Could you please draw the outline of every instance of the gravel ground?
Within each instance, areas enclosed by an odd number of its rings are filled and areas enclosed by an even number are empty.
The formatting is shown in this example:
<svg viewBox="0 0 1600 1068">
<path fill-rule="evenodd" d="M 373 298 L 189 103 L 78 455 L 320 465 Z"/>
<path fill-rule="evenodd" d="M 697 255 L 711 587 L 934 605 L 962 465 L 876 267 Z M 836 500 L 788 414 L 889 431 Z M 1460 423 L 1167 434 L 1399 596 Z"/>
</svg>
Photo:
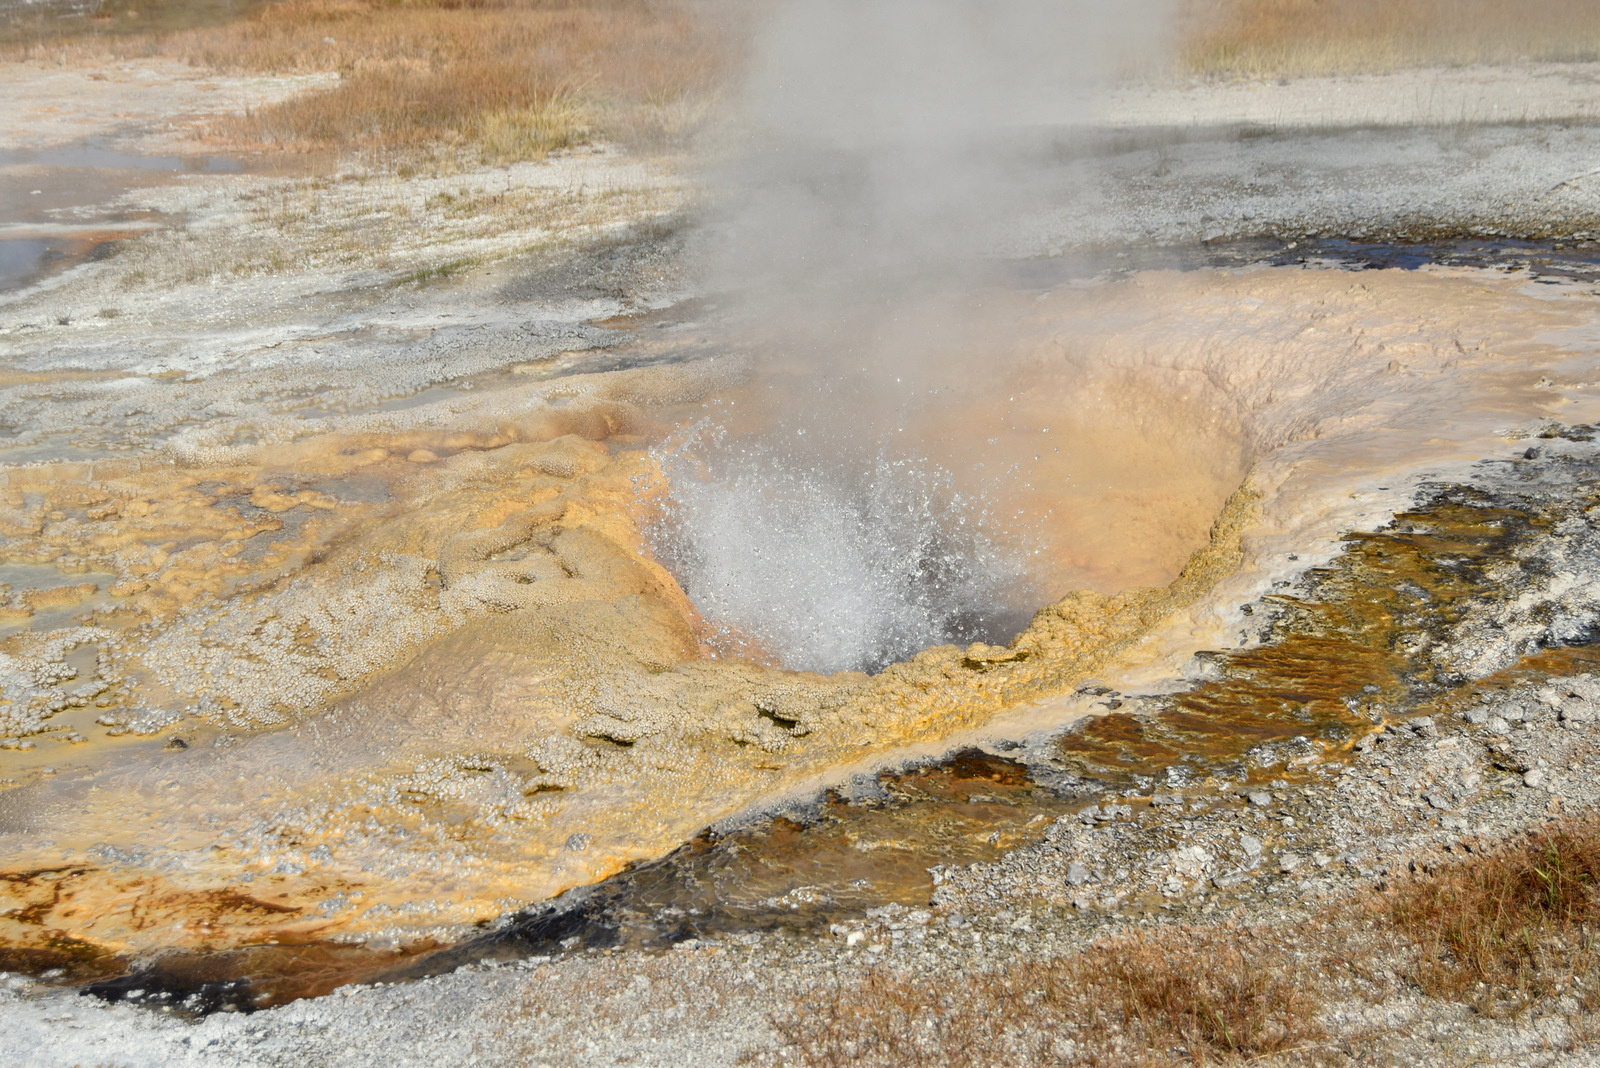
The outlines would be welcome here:
<svg viewBox="0 0 1600 1068">
<path fill-rule="evenodd" d="M 1082 247 L 1177 246 L 1253 237 L 1274 237 L 1288 242 L 1321 235 L 1382 242 L 1468 235 L 1490 239 L 1527 237 L 1588 241 L 1600 234 L 1600 182 L 1592 173 L 1600 129 L 1584 123 L 1481 126 L 1287 129 L 1215 126 L 1128 133 L 1092 155 L 1059 165 L 1048 173 L 1047 209 L 1007 236 L 1006 249 L 1014 254 L 1060 256 Z"/>
<path fill-rule="evenodd" d="M 1339 902 L 1359 901 L 1413 869 L 1481 850 L 1563 814 L 1593 811 L 1600 800 L 1600 679 L 1581 676 L 1498 691 L 1417 719 L 1396 708 L 1350 758 L 1264 784 L 1194 787 L 1105 799 L 1054 824 L 1042 842 L 1013 851 L 999 862 L 940 872 L 927 908 L 885 907 L 818 937 L 752 935 L 645 955 L 599 951 L 508 966 L 479 966 L 405 985 L 362 987 L 252 1015 L 214 1015 L 195 1023 L 126 1003 L 108 1004 L 14 976 L 0 983 L 0 1065 L 735 1064 L 784 1055 L 774 1026 L 807 993 L 836 987 L 883 963 L 950 982 L 1028 955 L 1063 952 L 1124 926 L 1222 917 L 1289 928 Z M 1450 233 L 1583 238 L 1600 232 L 1600 181 L 1591 177 L 1598 131 L 1562 118 L 1541 124 L 1312 128 L 1248 131 L 1232 113 L 1179 135 L 1134 136 L 1055 169 L 1063 207 L 1011 243 L 1015 254 L 1052 254 L 1078 243 L 1175 245 L 1232 237 L 1326 234 L 1373 238 Z M 1554 1019 L 1512 1024 L 1488 1021 L 1455 1007 L 1404 994 L 1376 1006 L 1351 1003 L 1331 1027 L 1379 1032 L 1386 1059 L 1398 1063 L 1584 1064 L 1600 1059 Z M 1394 84 L 1369 78 L 1361 93 L 1391 92 Z M 1100 192 L 1086 201 L 1065 192 L 1088 187 Z"/>
<path fill-rule="evenodd" d="M 1056 955 L 1129 925 L 1225 918 L 1254 925 L 1293 925 L 1339 901 L 1357 901 L 1411 871 L 1515 836 L 1561 813 L 1591 811 L 1600 803 L 1600 677 L 1584 675 L 1556 684 L 1518 688 L 1454 714 L 1401 721 L 1371 738 L 1348 763 L 1320 766 L 1302 785 L 1279 780 L 1235 794 L 1204 790 L 1099 804 L 1057 821 L 1041 843 L 1014 851 L 999 862 L 944 872 L 929 908 L 886 906 L 819 938 L 751 935 L 650 954 L 596 952 L 505 966 L 476 966 L 408 985 L 344 988 L 335 995 L 252 1015 L 215 1015 L 194 1023 L 122 1003 L 110 1004 L 13 976 L 0 991 L 0 1065 L 257 1065 L 528 1064 L 736 1065 L 763 1053 L 784 1061 L 773 1025 L 805 995 L 842 985 L 884 964 L 947 984 L 1026 956 Z M 1398 1063 L 1590 1064 L 1600 1047 L 1560 1051 L 1569 1036 L 1559 1019 L 1497 1024 L 1454 1006 L 1411 995 L 1346 1009 L 1334 1029 L 1382 1031 L 1387 1054 Z M 1069 894 L 1067 908 L 1040 904 Z"/>
<path fill-rule="evenodd" d="M 1550 645 L 1556 633 L 1592 625 L 1596 610 L 1587 597 L 1600 530 L 1586 518 L 1600 456 L 1581 430 L 1543 443 L 1535 457 L 1479 464 L 1467 487 L 1485 506 L 1535 517 L 1530 534 L 1504 552 L 1501 597 L 1410 623 L 1414 662 L 1475 664 L 1483 685 L 1422 686 L 1405 700 L 1365 707 L 1370 729 L 1326 750 L 1321 760 L 1255 761 L 1256 773 L 1179 774 L 1099 792 L 1053 822 L 1041 839 L 988 863 L 934 869 L 935 888 L 926 906 L 887 905 L 813 934 L 753 932 L 651 952 L 593 950 L 502 965 L 486 962 L 416 983 L 356 987 L 252 1015 L 219 1014 L 194 1022 L 127 1003 L 110 1004 L 14 976 L 0 987 L 0 1064 L 9 1065 L 367 1065 L 423 1062 L 441 1065 L 798 1063 L 775 1027 L 803 1004 L 883 967 L 951 989 L 1021 959 L 1059 957 L 1113 933 L 1164 924 L 1225 922 L 1292 934 L 1349 911 L 1411 876 L 1494 848 L 1564 816 L 1600 808 L 1600 674 L 1509 679 L 1502 672 L 1528 644 Z M 1326 1007 L 1323 1023 L 1347 1051 L 1359 1042 L 1365 1057 L 1329 1055 L 1350 1063 L 1579 1064 L 1596 1054 L 1577 1012 L 1496 1021 L 1392 983 L 1381 992 L 1353 988 Z M 1167 698 L 1120 695 L 1136 715 Z M 1272 625 L 1262 625 L 1261 641 L 1276 642 Z"/>
</svg>

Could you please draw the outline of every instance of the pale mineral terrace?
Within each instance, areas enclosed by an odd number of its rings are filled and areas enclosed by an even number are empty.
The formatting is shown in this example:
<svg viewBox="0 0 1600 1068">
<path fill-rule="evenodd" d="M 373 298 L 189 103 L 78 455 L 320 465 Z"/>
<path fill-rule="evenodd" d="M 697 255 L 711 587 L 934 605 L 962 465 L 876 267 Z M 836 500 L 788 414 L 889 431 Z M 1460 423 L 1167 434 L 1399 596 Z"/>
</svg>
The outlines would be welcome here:
<svg viewBox="0 0 1600 1068">
<path fill-rule="evenodd" d="M 202 174 L 128 188 L 114 203 L 64 208 L 62 223 L 138 215 L 164 223 L 116 250 L 1 297 L 4 564 L 8 601 L 0 838 L 9 874 L 0 927 L 13 950 L 122 953 L 300 937 L 439 938 L 665 853 L 703 828 L 886 762 L 998 735 L 1057 730 L 1094 708 L 1073 687 L 1090 673 L 1139 692 L 1180 688 L 1194 652 L 1254 642 L 1239 607 L 1336 550 L 1341 531 L 1381 526 L 1426 476 L 1455 477 L 1549 424 L 1594 420 L 1595 297 L 1586 287 L 1476 270 L 1350 273 L 1297 267 L 1129 273 L 991 297 L 996 337 L 977 407 L 1019 382 L 1093 456 L 1121 428 L 1127 477 L 1116 495 L 1036 479 L 1081 535 L 1057 570 L 1099 587 L 1044 611 L 1011 648 L 933 649 L 879 675 L 808 676 L 702 655 L 694 606 L 642 546 L 655 467 L 648 447 L 712 401 L 750 387 L 751 367 L 686 300 L 694 188 L 669 166 L 600 149 L 504 168 L 401 179 L 358 169 L 321 179 Z M 1451 128 L 1372 129 L 1371 109 L 1299 130 L 1294 91 L 1275 109 L 1174 112 L 1166 123 L 1124 100 L 1126 127 L 1186 126 L 1183 137 L 1142 133 L 1060 166 L 1060 210 L 1010 241 L 1018 258 L 1227 237 L 1492 233 L 1574 239 L 1592 233 L 1600 188 L 1591 178 L 1585 67 L 1536 74 L 1562 83 L 1534 125 L 1494 125 L 1494 109 Z M 711 1063 L 772 1042 L 764 1019 L 821 967 L 900 952 L 845 937 L 836 945 L 777 942 L 641 958 L 573 959 L 527 971 L 453 977 L 193 1026 L 82 1003 L 17 980 L 0 1027 L 25 1059 L 303 1063 L 309 1041 L 329 1062 L 384 1056 L 330 1036 L 345 1026 L 407 1042 L 443 1014 L 472 1021 L 414 1055 L 445 1062 L 525 1056 L 491 1032 L 508 1029 L 552 1062 L 610 1054 Z M 912 926 L 949 945 L 926 959 L 974 969 L 1034 939 L 996 889 L 1029 854 L 951 878 Z M 1172 870 L 1182 890 L 1209 872 L 1252 819 L 1225 808 Z M 501 1004 L 529 984 L 580 992 L 508 1022 Z M 593 1037 L 563 1035 L 616 996 L 640 1011 Z M 88 1026 L 83 1043 L 36 1051 L 41 1014 Z M 1353 96 L 1392 103 L 1429 74 L 1350 82 Z M 1514 789 L 1490 830 L 1526 823 L 1538 806 Z M 709 1031 L 681 1011 L 706 992 L 728 1022 Z M 1070 821 L 1040 848 L 1081 864 Z M 1571 769 L 1576 804 L 1587 757 L 1561 750 L 1542 759 Z M 1423 119 L 1450 93 L 1482 90 L 1442 72 Z M 1036 921 L 1071 942 L 1070 913 Z M 1163 818 L 1139 809 L 1159 843 L 1171 851 Z M 321 1038 L 282 1038 L 311 1021 Z"/>
</svg>

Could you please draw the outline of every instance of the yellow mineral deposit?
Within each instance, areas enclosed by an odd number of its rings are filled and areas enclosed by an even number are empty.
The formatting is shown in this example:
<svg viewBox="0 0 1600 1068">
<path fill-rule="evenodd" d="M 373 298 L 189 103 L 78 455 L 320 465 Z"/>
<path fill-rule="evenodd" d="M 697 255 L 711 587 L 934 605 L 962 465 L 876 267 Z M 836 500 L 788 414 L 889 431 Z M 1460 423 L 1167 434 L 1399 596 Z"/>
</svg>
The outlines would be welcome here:
<svg viewBox="0 0 1600 1068">
<path fill-rule="evenodd" d="M 156 459 L 43 464 L 6 470 L 0 487 L 3 564 L 48 569 L 59 577 L 10 594 L 11 612 L 77 611 L 48 634 L 22 630 L 0 645 L 0 770 L 10 788 L 0 795 L 0 942 L 15 953 L 106 953 L 317 938 L 435 938 L 669 851 L 710 824 L 902 751 L 977 730 L 996 715 L 1061 693 L 1167 626 L 1192 632 L 1218 581 L 1248 571 L 1275 531 L 1302 522 L 1318 468 L 1353 475 L 1451 452 L 1452 441 L 1534 418 L 1562 397 L 1533 384 L 1565 355 L 1552 336 L 1579 323 L 1566 304 L 1481 275 L 1261 269 L 1243 272 L 1159 273 L 1039 296 L 988 294 L 985 375 L 950 383 L 911 423 L 925 454 L 1000 501 L 1048 604 L 1009 646 L 936 647 L 876 674 L 814 675 L 706 652 L 695 606 L 645 547 L 652 493 L 667 493 L 649 447 L 726 400 L 760 392 L 749 365 L 725 358 L 545 381 L 519 374 L 407 429 L 321 434 L 274 445 L 227 444 Z"/>
</svg>

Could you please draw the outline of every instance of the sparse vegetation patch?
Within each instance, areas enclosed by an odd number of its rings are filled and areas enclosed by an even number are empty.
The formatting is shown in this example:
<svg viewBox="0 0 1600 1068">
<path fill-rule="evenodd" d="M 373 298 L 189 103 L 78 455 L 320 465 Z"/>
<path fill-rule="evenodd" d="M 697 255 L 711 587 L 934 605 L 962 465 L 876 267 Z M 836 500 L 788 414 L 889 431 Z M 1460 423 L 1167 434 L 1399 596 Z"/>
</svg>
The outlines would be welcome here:
<svg viewBox="0 0 1600 1068">
<path fill-rule="evenodd" d="M 1555 998 L 1574 995 L 1585 1009 L 1593 1010 L 1600 963 L 1595 940 L 1600 933 L 1600 820 L 1590 818 L 1542 831 L 1520 845 L 1444 869 L 1435 876 L 1397 890 L 1388 906 L 1387 920 L 1419 953 L 1410 976 L 1427 995 L 1462 1002 L 1487 1015 L 1514 1015 Z"/>
<path fill-rule="evenodd" d="M 1368 72 L 1422 65 L 1458 65 L 1538 61 L 1593 61 L 1600 57 L 1600 6 L 1581 0 L 1188 0 L 1183 10 L 1180 50 L 1182 66 L 1198 73 L 1250 77 Z"/>
<path fill-rule="evenodd" d="M 1273 934 L 1228 928 L 1173 928 L 1115 936 L 1067 958 L 1019 963 L 1015 967 L 970 976 L 954 985 L 873 968 L 861 982 L 814 999 L 792 1015 L 773 1020 L 775 1027 L 810 1066 L 834 1068 L 850 1065 L 920 1068 L 962 1068 L 1001 1064 L 1121 1065 L 1199 1062 L 1259 1057 L 1302 1047 L 1323 1037 L 1314 985 L 1292 970 Z"/>
<path fill-rule="evenodd" d="M 186 28 L 179 17 L 146 18 L 157 29 L 140 33 L 138 19 L 36 18 L 0 26 L 0 57 L 88 63 L 149 57 L 178 58 L 223 74 L 339 72 L 338 85 L 223 121 L 212 132 L 238 143 L 295 150 L 436 155 L 459 152 L 472 164 L 533 159 L 601 137 L 654 149 L 678 147 L 707 113 L 708 103 L 727 67 L 729 23 L 693 0 L 280 0 L 251 6 L 218 25 L 210 16 Z"/>
<path fill-rule="evenodd" d="M 813 1068 L 865 1065 L 962 1068 L 1005 1063 L 1094 1066 L 1241 1063 L 1351 1063 L 1353 1051 L 1383 1044 L 1360 1020 L 1397 996 L 1463 1004 L 1482 1017 L 1553 1016 L 1563 1021 L 1568 1042 L 1582 1042 L 1600 1002 L 1593 996 L 1600 974 L 1595 934 L 1600 904 L 1600 820 L 1587 817 L 1551 825 L 1513 846 L 1437 866 L 1399 882 L 1366 909 L 1359 903 L 1335 903 L 1297 925 L 1161 925 L 1102 938 L 1067 956 L 966 975 L 958 982 L 876 966 L 857 979 L 840 982 L 771 1022 L 791 1052 Z"/>
</svg>

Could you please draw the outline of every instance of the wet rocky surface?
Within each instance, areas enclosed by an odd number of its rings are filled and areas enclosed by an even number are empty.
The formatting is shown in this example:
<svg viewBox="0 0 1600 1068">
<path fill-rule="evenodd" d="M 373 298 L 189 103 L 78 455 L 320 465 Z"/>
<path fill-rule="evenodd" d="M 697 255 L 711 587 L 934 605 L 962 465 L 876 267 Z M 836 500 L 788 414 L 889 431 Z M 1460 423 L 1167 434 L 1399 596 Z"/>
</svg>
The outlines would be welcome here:
<svg viewBox="0 0 1600 1068">
<path fill-rule="evenodd" d="M 1546 284 L 1566 282 L 1591 283 L 1600 280 L 1600 243 L 1589 236 L 1524 239 L 1490 235 L 1444 226 L 1401 227 L 1360 240 L 1323 233 L 1271 229 L 1261 233 L 1242 233 L 1182 244 L 1138 246 L 1107 251 L 1086 250 L 1005 262 L 994 268 L 1009 283 L 1040 289 L 1097 276 L 1121 277 L 1145 270 L 1174 269 L 1197 271 L 1272 266 L 1312 266 L 1349 271 L 1421 269 L 1427 267 L 1463 268 L 1516 273 Z"/>
<path fill-rule="evenodd" d="M 1045 741 L 996 742 L 933 762 L 861 777 L 781 815 L 696 839 L 671 855 L 488 926 L 483 935 L 451 945 L 388 949 L 314 942 L 120 961 L 7 961 L 12 968 L 82 984 L 86 993 L 192 1016 L 265 1008 L 333 991 L 499 969 L 585 968 L 597 960 L 643 962 L 723 952 L 792 978 L 822 961 L 847 969 L 883 960 L 934 970 L 1019 954 L 1060 952 L 1128 924 L 1238 920 L 1278 923 L 1502 841 L 1529 827 L 1600 803 L 1600 647 L 1592 639 L 1600 612 L 1590 580 L 1600 566 L 1600 458 L 1591 428 L 1550 426 L 1503 458 L 1480 463 L 1466 479 L 1420 486 L 1412 507 L 1378 530 L 1346 536 L 1341 554 L 1250 606 L 1244 648 L 1197 657 L 1189 685 L 1173 693 L 1133 694 L 1090 683 L 1079 689 L 1104 711 Z"/>
<path fill-rule="evenodd" d="M 1278 924 L 1591 803 L 1592 616 L 1583 576 L 1592 575 L 1593 460 L 1579 431 L 1555 429 L 1465 482 L 1428 487 L 1388 530 L 1349 537 L 1343 557 L 1252 605 L 1241 651 L 1199 657 L 1176 693 L 1122 693 L 1098 684 L 1081 690 L 1106 713 L 1044 743 L 1002 743 L 861 779 L 762 821 L 701 836 L 667 857 L 490 925 L 464 943 L 387 945 L 285 938 L 223 950 L 121 957 L 70 938 L 0 957 L 0 968 L 16 972 L 0 998 L 61 1036 L 102 1023 L 159 1036 L 148 1062 L 301 1063 L 345 1031 L 443 1063 L 593 1063 L 602 1050 L 635 1063 L 730 1062 L 775 1042 L 769 1021 L 804 990 L 846 981 L 883 962 L 951 981 L 1024 955 L 1062 951 L 1128 925 L 1234 917 Z M 1595 281 L 1595 195 L 1571 161 L 1588 165 L 1593 131 L 1579 125 L 1534 146 L 1525 128 L 1458 131 L 1449 161 L 1394 182 L 1434 132 L 1254 137 L 1113 152 L 1106 172 L 1116 189 L 1099 240 L 1119 249 L 1140 233 L 1144 249 L 1074 257 L 1037 240 L 1016 272 L 1029 285 L 1167 267 L 1497 268 L 1544 281 Z M 336 346 L 385 371 L 379 386 L 314 361 L 240 372 L 252 424 L 232 409 L 197 435 L 172 412 L 205 411 L 229 390 L 162 372 L 102 397 L 28 382 L 9 404 L 43 435 L 6 456 L 17 463 L 79 456 L 170 447 L 174 435 L 210 450 L 240 449 L 274 428 L 444 399 L 500 374 L 507 349 L 542 362 L 515 369 L 523 382 L 708 355 L 685 342 L 616 344 L 629 325 L 685 328 L 703 315 L 698 304 L 625 316 L 639 279 L 679 253 L 667 226 L 636 242 L 642 256 L 603 241 L 580 271 L 563 264 L 502 291 L 510 301 L 584 299 L 613 317 L 576 326 L 508 318 L 384 330 L 343 320 L 295 344 Z M 117 297 L 38 308 L 30 351 L 137 350 L 135 306 Z M 272 900 L 225 894 L 194 907 L 237 916 L 272 912 Z M 23 871 L 39 910 L 74 870 Z M 450 452 L 432 440 L 396 452 L 421 465 Z M 1217 219 L 1195 212 L 1196 194 L 1228 203 Z M 288 374 L 292 413 L 264 386 Z M 556 1004 L 529 1001 L 530 986 L 571 993 Z M 1324 187 L 1329 158 L 1352 166 Z M 69 689 L 98 676 L 81 666 Z M 43 710 L 58 695 L 26 693 Z"/>
<path fill-rule="evenodd" d="M 842 987 L 882 968 L 949 985 L 1019 960 L 1071 952 L 1115 931 L 1166 923 L 1227 922 L 1252 926 L 1295 925 L 1342 902 L 1359 903 L 1415 873 L 1487 850 L 1565 813 L 1589 810 L 1600 800 L 1600 674 L 1586 670 L 1540 681 L 1491 680 L 1430 715 L 1389 723 L 1343 760 L 1237 789 L 1194 788 L 1153 798 L 1125 797 L 1054 818 L 1041 839 L 994 860 L 939 870 L 939 886 L 925 903 L 879 905 L 815 931 L 781 927 L 724 932 L 648 953 L 614 946 L 546 952 L 508 962 L 488 955 L 435 978 L 393 986 L 392 978 L 341 987 L 334 997 L 299 1001 L 269 1014 L 217 1014 L 199 1021 L 140 1024 L 174 1063 L 288 1064 L 348 1028 L 383 1042 L 405 1041 L 448 1062 L 475 1056 L 479 1064 L 590 1063 L 597 1054 L 660 1065 L 687 1054 L 690 1034 L 702 1063 L 738 1063 L 758 1056 L 785 1063 L 773 1025 L 807 995 Z M 1489 1063 L 1579 1064 L 1569 1034 L 1552 1024 L 1494 1021 L 1407 994 L 1352 1020 L 1383 1031 L 1388 1063 L 1455 1063 L 1466 1055 Z M 148 1014 L 152 991 L 140 989 L 131 1006 L 75 997 L 16 977 L 0 993 L 0 1001 L 29 1006 L 60 1028 L 122 1026 L 120 1013 Z M 351 1052 L 337 1063 L 376 1064 L 376 1054 Z M 450 1005 L 451 1027 L 437 1023 L 443 1005 Z"/>
<path fill-rule="evenodd" d="M 672 856 L 505 923 L 485 937 L 365 974 L 337 958 L 355 947 L 276 947 L 278 968 L 299 960 L 299 993 L 333 977 L 348 980 L 333 997 L 301 1000 L 268 1014 L 203 1014 L 206 1008 L 245 1008 L 270 982 L 214 971 L 196 1023 L 183 1023 L 175 961 L 94 988 L 101 999 L 14 977 L 0 997 L 61 1028 L 124 1026 L 122 1013 L 140 1013 L 141 1042 L 177 1063 L 288 1064 L 345 1028 L 450 1061 L 587 1064 L 598 1054 L 654 1065 L 686 1055 L 689 1034 L 703 1064 L 785 1058 L 772 1024 L 808 994 L 840 987 L 883 967 L 947 984 L 1020 959 L 1066 953 L 1119 930 L 1176 922 L 1286 927 L 1371 898 L 1398 881 L 1481 852 L 1600 802 L 1600 661 L 1588 592 L 1596 535 L 1587 514 L 1600 500 L 1600 467 L 1586 428 L 1550 428 L 1548 436 L 1456 483 L 1422 487 L 1414 506 L 1380 531 L 1348 536 L 1343 554 L 1253 607 L 1259 641 L 1244 651 L 1202 658 L 1210 677 L 1174 694 L 1133 695 L 1095 687 L 1108 712 L 1042 745 L 995 748 L 855 782 L 802 811 L 692 843 Z M 1378 1034 L 1386 1062 L 1582 1063 L 1582 1036 L 1562 1021 L 1496 1021 L 1402 991 L 1380 1005 L 1340 1006 L 1334 1025 Z M 150 1006 L 179 1011 L 164 1024 L 147 1015 Z M 351 1051 L 339 1063 L 378 1063 Z M 455 1027 L 436 1024 L 446 1004 Z"/>
</svg>

